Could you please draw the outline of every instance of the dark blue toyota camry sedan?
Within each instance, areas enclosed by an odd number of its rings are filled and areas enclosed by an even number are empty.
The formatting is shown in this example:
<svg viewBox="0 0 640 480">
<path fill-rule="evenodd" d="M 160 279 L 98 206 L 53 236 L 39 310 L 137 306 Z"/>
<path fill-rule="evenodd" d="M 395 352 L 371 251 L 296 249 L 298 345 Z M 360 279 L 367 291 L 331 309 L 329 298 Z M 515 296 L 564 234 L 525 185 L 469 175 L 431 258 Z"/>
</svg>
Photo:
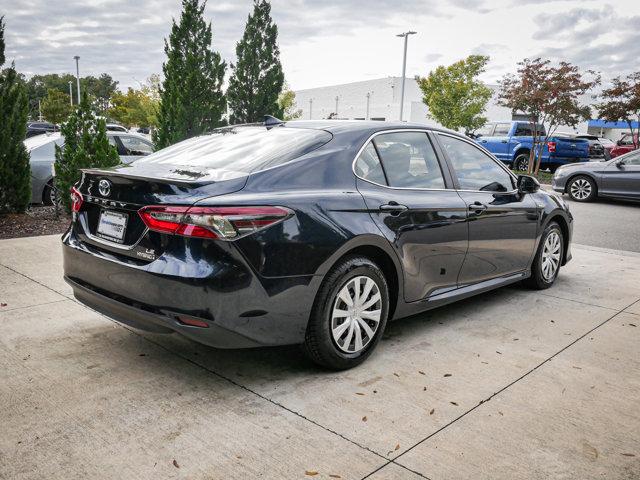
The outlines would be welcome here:
<svg viewBox="0 0 640 480">
<path fill-rule="evenodd" d="M 572 217 L 562 199 L 542 191 L 534 177 L 516 177 L 481 146 L 459 134 L 415 124 L 354 121 L 277 121 L 271 117 L 265 124 L 231 126 L 172 146 L 133 163 L 106 170 L 86 170 L 72 191 L 73 221 L 63 238 L 65 276 L 78 300 L 116 320 L 139 329 L 167 333 L 176 332 L 207 345 L 223 348 L 300 344 L 311 359 L 327 368 L 346 369 L 363 362 L 374 350 L 389 320 L 411 315 L 520 280 L 537 289 L 549 288 L 570 256 Z"/>
</svg>

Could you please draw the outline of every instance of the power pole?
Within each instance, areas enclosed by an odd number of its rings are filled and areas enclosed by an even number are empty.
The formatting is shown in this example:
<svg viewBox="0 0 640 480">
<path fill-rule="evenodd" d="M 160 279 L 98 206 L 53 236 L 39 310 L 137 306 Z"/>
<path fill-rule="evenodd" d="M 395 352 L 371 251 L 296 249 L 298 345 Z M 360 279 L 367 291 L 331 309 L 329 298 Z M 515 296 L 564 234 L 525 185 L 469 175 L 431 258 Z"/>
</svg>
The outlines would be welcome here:
<svg viewBox="0 0 640 480">
<path fill-rule="evenodd" d="M 77 75 L 76 73 L 77 87 L 77 101 L 78 105 L 80 104 L 81 100 L 80 83 L 79 70 L 79 61 L 80 57 L 76 55 L 74 58 L 76 62 L 76 67 Z"/>
<path fill-rule="evenodd" d="M 69 88 L 70 105 L 71 104 L 73 107 L 73 100 L 72 83 L 74 82 L 70 81 L 68 82 Z"/>
</svg>

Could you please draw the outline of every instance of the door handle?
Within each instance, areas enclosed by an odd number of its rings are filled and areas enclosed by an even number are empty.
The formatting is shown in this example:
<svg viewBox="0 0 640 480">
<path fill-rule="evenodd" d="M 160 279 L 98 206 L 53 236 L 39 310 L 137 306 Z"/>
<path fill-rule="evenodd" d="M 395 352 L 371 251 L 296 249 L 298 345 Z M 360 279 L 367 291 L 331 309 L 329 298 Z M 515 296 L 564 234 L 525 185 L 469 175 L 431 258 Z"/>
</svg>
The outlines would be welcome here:
<svg viewBox="0 0 640 480">
<path fill-rule="evenodd" d="M 503 140 L 500 142 L 505 144 L 509 142 L 506 140 Z"/>
<path fill-rule="evenodd" d="M 394 212 L 399 213 L 408 210 L 408 207 L 405 205 L 401 205 L 394 202 L 392 204 L 390 201 L 390 203 L 382 205 L 379 208 L 380 211 Z"/>
<path fill-rule="evenodd" d="M 471 203 L 468 207 L 469 210 L 475 212 L 476 214 L 480 214 L 488 208 L 487 206 L 477 201 L 472 204 Z"/>
<path fill-rule="evenodd" d="M 481 143 L 487 143 L 487 140 L 481 140 Z"/>
</svg>

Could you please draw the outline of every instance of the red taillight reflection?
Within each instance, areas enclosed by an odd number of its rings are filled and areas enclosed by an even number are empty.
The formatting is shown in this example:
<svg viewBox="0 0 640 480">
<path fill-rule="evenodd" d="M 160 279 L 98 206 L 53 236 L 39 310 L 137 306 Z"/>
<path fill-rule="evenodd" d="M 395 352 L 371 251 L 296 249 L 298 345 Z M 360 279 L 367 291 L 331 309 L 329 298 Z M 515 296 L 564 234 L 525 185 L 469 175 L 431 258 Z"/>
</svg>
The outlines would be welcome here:
<svg viewBox="0 0 640 480">
<path fill-rule="evenodd" d="M 293 215 L 292 211 L 283 207 L 264 206 L 238 207 L 190 207 L 168 206 L 149 206 L 141 209 L 139 213 L 146 226 L 151 230 L 160 232 L 195 237 L 228 240 L 234 240 L 250 234 L 279 222 Z"/>
<path fill-rule="evenodd" d="M 79 212 L 83 203 L 83 197 L 82 195 L 76 187 L 71 187 L 70 192 L 71 199 L 72 205 L 71 204 L 72 211 L 76 213 Z"/>
<path fill-rule="evenodd" d="M 547 143 L 548 147 L 548 151 L 551 153 L 555 152 L 556 150 L 556 142 L 549 142 Z"/>
</svg>

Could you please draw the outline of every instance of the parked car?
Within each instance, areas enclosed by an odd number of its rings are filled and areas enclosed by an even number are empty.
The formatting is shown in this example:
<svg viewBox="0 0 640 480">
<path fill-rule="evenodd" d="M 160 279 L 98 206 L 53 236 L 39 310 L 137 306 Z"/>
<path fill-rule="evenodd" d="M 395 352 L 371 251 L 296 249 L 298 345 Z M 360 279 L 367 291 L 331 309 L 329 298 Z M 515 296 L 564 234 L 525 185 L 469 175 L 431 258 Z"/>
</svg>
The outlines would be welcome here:
<svg viewBox="0 0 640 480">
<path fill-rule="evenodd" d="M 605 146 L 605 139 L 600 138 L 596 135 L 584 134 L 577 134 L 574 138 L 584 139 L 589 142 L 589 158 L 591 161 L 596 160 L 606 160 L 610 159 L 610 151 L 614 144 L 610 141 L 611 146 L 608 150 Z"/>
<path fill-rule="evenodd" d="M 46 133 L 51 133 L 59 130 L 59 128 L 54 124 L 47 122 L 28 122 L 27 127 L 26 138 L 29 138 Z"/>
<path fill-rule="evenodd" d="M 636 150 L 606 162 L 591 162 L 579 164 L 567 165 L 560 168 L 555 172 L 552 182 L 553 189 L 560 193 L 567 193 L 570 198 L 579 202 L 586 202 L 594 200 L 598 197 L 610 197 L 629 200 L 640 200 L 640 150 Z"/>
<path fill-rule="evenodd" d="M 31 178 L 32 194 L 31 203 L 43 203 L 50 206 L 55 200 L 55 193 L 53 186 L 55 155 L 55 145 L 64 146 L 64 139 L 59 132 L 50 134 L 42 135 L 27 139 L 24 143 L 30 155 Z M 107 132 L 110 143 L 116 147 L 122 163 L 129 163 L 153 152 L 153 144 L 142 136 L 136 134 Z"/>
<path fill-rule="evenodd" d="M 632 136 L 631 133 L 625 133 L 619 141 L 617 142 L 615 147 L 611 151 L 611 158 L 615 158 L 619 156 L 627 153 L 636 149 L 636 147 L 639 143 L 638 135 L 637 133 Z M 635 143 L 633 142 L 635 137 Z"/>
<path fill-rule="evenodd" d="M 506 164 L 510 166 L 515 170 L 526 171 L 528 166 L 530 154 L 533 144 L 533 123 L 524 121 L 489 123 L 475 133 L 476 141 Z M 552 172 L 561 165 L 589 160 L 589 143 L 585 140 L 577 139 L 558 134 L 550 137 L 543 149 L 541 164 L 542 169 L 548 169 Z M 545 132 L 543 125 L 538 125 L 536 129 L 540 138 L 544 138 Z"/>
<path fill-rule="evenodd" d="M 367 359 L 379 341 L 388 319 L 401 318 L 524 279 L 537 289 L 549 288 L 570 256 L 572 217 L 561 197 L 543 192 L 534 177 L 513 175 L 508 168 L 474 142 L 458 134 L 416 124 L 367 121 L 295 121 L 283 123 L 273 119 L 264 125 L 231 126 L 173 145 L 121 168 L 84 170 L 81 181 L 72 189 L 73 222 L 63 237 L 64 275 L 78 300 L 120 322 L 140 329 L 166 333 L 177 332 L 199 342 L 224 349 L 302 343 L 311 360 L 334 369 L 350 368 Z"/>
</svg>

